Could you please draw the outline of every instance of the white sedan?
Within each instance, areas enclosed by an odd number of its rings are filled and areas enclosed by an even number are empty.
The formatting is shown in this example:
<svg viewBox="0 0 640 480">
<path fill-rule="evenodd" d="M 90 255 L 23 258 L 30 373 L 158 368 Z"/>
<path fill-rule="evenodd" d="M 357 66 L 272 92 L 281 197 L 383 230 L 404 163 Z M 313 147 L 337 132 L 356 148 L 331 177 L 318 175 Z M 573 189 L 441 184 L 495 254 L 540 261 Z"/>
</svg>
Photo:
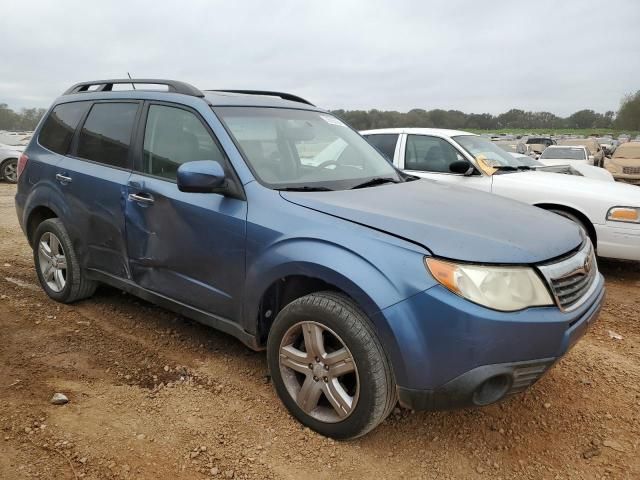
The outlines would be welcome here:
<svg viewBox="0 0 640 480">
<path fill-rule="evenodd" d="M 12 146 L 0 144 L 0 180 L 4 179 L 6 181 L 10 183 L 17 183 L 17 167 L 18 159 L 20 156 L 24 147 L 18 146 Z"/>
<path fill-rule="evenodd" d="M 573 221 L 586 231 L 602 257 L 624 259 L 640 261 L 640 189 L 636 186 L 598 180 L 577 176 L 538 171 L 522 166 L 510 155 L 485 138 L 467 132 L 439 129 L 397 128 L 364 131 L 360 132 L 399 168 L 418 176 L 434 180 L 473 188 L 512 198 L 554 212 Z M 540 232 L 544 242 L 544 232 Z"/>
<path fill-rule="evenodd" d="M 588 150 L 585 146 L 569 146 L 559 145 L 557 146 L 551 146 L 544 150 L 538 159 L 538 160 L 547 165 L 564 165 L 568 164 L 575 165 L 581 164 L 588 165 L 593 165 L 593 160 L 588 158 L 590 157 Z"/>
</svg>

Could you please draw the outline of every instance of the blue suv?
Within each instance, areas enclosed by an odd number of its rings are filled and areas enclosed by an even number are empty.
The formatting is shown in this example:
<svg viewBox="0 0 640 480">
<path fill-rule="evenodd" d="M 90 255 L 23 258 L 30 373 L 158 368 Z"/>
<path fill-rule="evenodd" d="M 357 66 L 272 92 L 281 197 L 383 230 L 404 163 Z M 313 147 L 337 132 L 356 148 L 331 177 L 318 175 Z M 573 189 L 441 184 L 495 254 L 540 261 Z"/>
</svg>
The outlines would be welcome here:
<svg viewBox="0 0 640 480">
<path fill-rule="evenodd" d="M 417 410 L 487 405 L 524 390 L 542 376 L 582 335 L 598 315 L 605 291 L 590 240 L 571 222 L 536 208 L 488 194 L 419 179 L 393 168 L 378 151 L 338 118 L 291 94 L 260 91 L 201 91 L 177 80 L 98 80 L 76 84 L 56 100 L 44 118 L 18 165 L 17 215 L 34 253 L 35 268 L 43 289 L 55 301 L 68 303 L 89 297 L 102 282 L 233 335 L 254 350 L 266 349 L 268 365 L 276 391 L 292 415 L 312 429 L 334 438 L 351 438 L 365 434 L 385 419 L 396 403 Z"/>
</svg>

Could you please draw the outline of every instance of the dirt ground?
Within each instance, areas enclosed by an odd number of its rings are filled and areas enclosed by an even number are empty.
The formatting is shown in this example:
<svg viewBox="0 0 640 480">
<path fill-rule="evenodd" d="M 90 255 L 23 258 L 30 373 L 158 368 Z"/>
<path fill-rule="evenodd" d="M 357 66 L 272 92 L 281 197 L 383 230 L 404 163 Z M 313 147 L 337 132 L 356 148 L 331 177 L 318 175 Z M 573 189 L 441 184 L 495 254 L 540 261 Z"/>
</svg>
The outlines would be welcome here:
<svg viewBox="0 0 640 480">
<path fill-rule="evenodd" d="M 601 262 L 609 293 L 600 320 L 577 346 L 528 392 L 487 408 L 434 413 L 399 410 L 366 437 L 346 443 L 335 442 L 301 427 L 283 408 L 268 380 L 265 354 L 249 351 L 234 339 L 110 288 L 100 288 L 94 298 L 71 306 L 57 304 L 46 297 L 37 284 L 29 248 L 16 220 L 13 202 L 16 187 L 0 183 L 0 479 L 45 478 L 50 479 L 165 479 L 233 478 L 238 479 L 361 479 L 431 478 L 553 479 L 640 478 L 640 264 Z M 71 402 L 60 407 L 49 403 L 54 392 L 64 392 Z"/>
</svg>

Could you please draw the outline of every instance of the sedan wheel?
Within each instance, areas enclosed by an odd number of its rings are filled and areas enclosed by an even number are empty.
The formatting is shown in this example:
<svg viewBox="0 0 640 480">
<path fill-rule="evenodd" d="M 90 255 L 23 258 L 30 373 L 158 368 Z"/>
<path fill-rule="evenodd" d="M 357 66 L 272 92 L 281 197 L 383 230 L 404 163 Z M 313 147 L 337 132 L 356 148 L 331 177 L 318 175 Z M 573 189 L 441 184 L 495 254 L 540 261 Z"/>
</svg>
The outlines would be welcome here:
<svg viewBox="0 0 640 480">
<path fill-rule="evenodd" d="M 1 175 L 7 182 L 12 183 L 17 183 L 17 159 L 10 159 L 3 164 L 2 169 Z"/>
</svg>

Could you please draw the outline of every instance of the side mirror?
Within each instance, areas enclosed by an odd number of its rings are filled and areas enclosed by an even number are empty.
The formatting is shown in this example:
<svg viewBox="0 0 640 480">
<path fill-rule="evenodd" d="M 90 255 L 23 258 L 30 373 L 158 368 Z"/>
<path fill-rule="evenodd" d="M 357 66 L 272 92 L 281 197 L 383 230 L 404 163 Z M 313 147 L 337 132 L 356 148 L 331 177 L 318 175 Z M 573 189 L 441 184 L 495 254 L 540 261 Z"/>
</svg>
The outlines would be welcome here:
<svg viewBox="0 0 640 480">
<path fill-rule="evenodd" d="M 472 175 L 475 170 L 473 166 L 467 161 L 463 160 L 459 160 L 454 162 L 449 165 L 449 169 L 452 173 L 461 174 L 468 176 Z"/>
<path fill-rule="evenodd" d="M 177 185 L 179 190 L 184 192 L 201 193 L 222 193 L 226 185 L 225 173 L 219 162 L 210 160 L 204 160 L 202 161 L 194 161 L 181 164 L 177 171 Z"/>
</svg>

